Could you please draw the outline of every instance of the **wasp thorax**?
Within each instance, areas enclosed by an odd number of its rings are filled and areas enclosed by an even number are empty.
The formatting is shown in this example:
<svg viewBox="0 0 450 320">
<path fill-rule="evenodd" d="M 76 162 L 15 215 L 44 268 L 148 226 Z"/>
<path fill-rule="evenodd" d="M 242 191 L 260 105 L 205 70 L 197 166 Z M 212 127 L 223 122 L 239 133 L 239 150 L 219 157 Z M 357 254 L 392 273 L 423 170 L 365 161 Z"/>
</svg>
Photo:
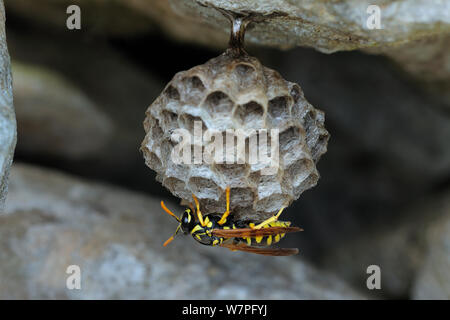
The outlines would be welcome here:
<svg viewBox="0 0 450 320">
<path fill-rule="evenodd" d="M 257 220 L 267 218 L 296 199 L 306 190 L 316 185 L 319 176 L 315 164 L 326 151 L 329 135 L 324 126 L 324 114 L 307 102 L 299 85 L 284 80 L 278 72 L 265 67 L 255 58 L 248 55 L 243 51 L 232 46 L 225 53 L 187 71 L 177 73 L 160 95 L 147 110 L 144 125 L 146 135 L 141 147 L 147 165 L 157 172 L 157 179 L 175 195 L 188 202 L 192 202 L 192 192 L 198 197 L 204 213 L 224 212 L 225 208 L 225 188 L 231 187 L 231 210 L 237 218 Z M 244 36 L 232 35 L 233 45 Z"/>
</svg>

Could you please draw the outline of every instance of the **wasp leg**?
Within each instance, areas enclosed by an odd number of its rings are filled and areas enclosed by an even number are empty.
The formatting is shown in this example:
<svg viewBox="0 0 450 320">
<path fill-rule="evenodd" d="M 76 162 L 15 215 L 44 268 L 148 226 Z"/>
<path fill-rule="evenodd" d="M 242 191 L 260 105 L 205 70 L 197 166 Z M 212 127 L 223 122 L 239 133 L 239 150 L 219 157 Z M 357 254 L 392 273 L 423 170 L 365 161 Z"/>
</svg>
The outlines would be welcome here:
<svg viewBox="0 0 450 320">
<path fill-rule="evenodd" d="M 279 216 L 280 216 L 282 212 L 285 208 L 286 207 L 282 207 L 277 214 L 271 217 L 259 224 L 255 226 L 249 226 L 253 229 L 260 229 L 266 225 L 272 222 L 273 222 L 277 221 Z"/>
<path fill-rule="evenodd" d="M 204 226 L 205 228 L 206 224 L 203 219 L 202 213 L 201 213 L 199 204 L 198 200 L 194 194 L 192 194 L 194 200 L 196 205 L 196 212 L 200 223 L 203 228 Z"/>
<path fill-rule="evenodd" d="M 228 186 L 226 189 L 226 210 L 223 214 L 221 218 L 218 222 L 219 225 L 223 225 L 226 221 L 226 219 L 230 213 L 230 189 Z"/>
</svg>

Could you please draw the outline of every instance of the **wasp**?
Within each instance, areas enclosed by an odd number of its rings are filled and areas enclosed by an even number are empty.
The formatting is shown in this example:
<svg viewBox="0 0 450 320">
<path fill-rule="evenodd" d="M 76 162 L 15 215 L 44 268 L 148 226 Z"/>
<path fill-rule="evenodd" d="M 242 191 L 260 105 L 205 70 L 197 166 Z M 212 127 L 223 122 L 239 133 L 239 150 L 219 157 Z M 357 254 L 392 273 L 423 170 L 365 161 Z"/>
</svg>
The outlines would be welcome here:
<svg viewBox="0 0 450 320">
<path fill-rule="evenodd" d="M 163 210 L 176 219 L 179 224 L 175 232 L 163 245 L 165 246 L 171 242 L 180 230 L 186 235 L 191 234 L 194 239 L 201 244 L 205 245 L 225 247 L 233 251 L 241 251 L 270 256 L 290 256 L 298 253 L 298 249 L 294 248 L 275 248 L 270 246 L 278 242 L 284 237 L 286 233 L 303 231 L 301 228 L 292 226 L 290 221 L 277 221 L 285 207 L 281 208 L 278 213 L 262 222 L 235 220 L 232 215 L 230 217 L 230 187 L 226 189 L 226 210 L 222 215 L 214 214 L 202 215 L 198 199 L 192 194 L 196 207 L 195 209 L 192 204 L 178 217 L 166 207 L 163 201 L 161 201 L 161 206 Z"/>
</svg>

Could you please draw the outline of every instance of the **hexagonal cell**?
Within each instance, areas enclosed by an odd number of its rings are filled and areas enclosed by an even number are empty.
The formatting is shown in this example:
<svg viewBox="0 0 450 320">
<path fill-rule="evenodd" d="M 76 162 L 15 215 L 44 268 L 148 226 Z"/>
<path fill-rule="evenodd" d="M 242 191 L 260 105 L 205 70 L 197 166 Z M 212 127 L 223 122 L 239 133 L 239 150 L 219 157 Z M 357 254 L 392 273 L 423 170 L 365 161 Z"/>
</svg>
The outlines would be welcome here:
<svg viewBox="0 0 450 320">
<path fill-rule="evenodd" d="M 162 182 L 162 184 L 177 196 L 181 198 L 186 198 L 191 196 L 190 192 L 185 188 L 185 183 L 181 180 L 174 177 L 166 177 Z"/>
<path fill-rule="evenodd" d="M 146 112 L 146 118 L 144 120 L 143 125 L 145 132 L 148 132 L 153 124 L 154 123 L 154 119 L 150 114 Z"/>
<path fill-rule="evenodd" d="M 249 183 L 255 187 L 257 187 L 260 179 L 261 175 L 260 171 L 254 171 L 256 172 L 252 172 L 248 175 L 248 179 Z"/>
<path fill-rule="evenodd" d="M 295 188 L 296 187 L 302 183 L 310 174 L 314 169 L 315 168 L 314 163 L 312 160 L 308 159 L 299 159 L 287 168 L 286 172 L 291 178 L 292 184 Z"/>
<path fill-rule="evenodd" d="M 230 191 L 230 199 L 232 203 L 236 203 L 238 205 L 235 207 L 240 207 L 244 208 L 247 207 L 252 206 L 253 202 L 254 195 L 252 190 L 248 188 L 231 188 Z"/>
<path fill-rule="evenodd" d="M 283 96 L 279 96 L 269 101 L 268 112 L 272 121 L 272 123 L 276 125 L 284 121 L 289 118 L 290 114 L 289 109 L 289 97 Z"/>
<path fill-rule="evenodd" d="M 178 90 L 172 85 L 170 85 L 164 90 L 163 95 L 166 97 L 171 100 L 179 100 L 180 98 L 180 94 Z"/>
<path fill-rule="evenodd" d="M 327 143 L 330 137 L 327 131 L 326 133 L 324 133 L 320 134 L 315 144 L 311 147 L 311 152 L 312 157 L 316 163 L 319 160 L 320 156 L 326 152 L 327 148 Z"/>
<path fill-rule="evenodd" d="M 220 191 L 220 189 L 218 185 L 212 181 L 212 180 L 197 176 L 190 178 L 188 184 L 191 191 L 200 199 L 206 199 L 206 198 L 219 200 L 218 199 L 218 195 Z"/>
<path fill-rule="evenodd" d="M 319 178 L 318 174 L 315 171 L 308 176 L 298 185 L 294 187 L 294 197 L 298 198 L 303 192 L 307 190 L 316 185 Z"/>
<path fill-rule="evenodd" d="M 197 127 L 202 129 L 202 134 L 207 128 L 205 124 L 201 118 L 199 117 L 194 116 L 185 113 L 180 116 L 181 127 L 187 130 L 192 133 L 193 135 L 195 126 L 197 125 Z"/>
<path fill-rule="evenodd" d="M 309 127 L 313 127 L 316 121 L 316 112 L 311 107 L 303 116 L 303 121 L 305 129 L 308 129 Z"/>
<path fill-rule="evenodd" d="M 185 184 L 182 180 L 172 177 L 168 177 L 163 180 L 163 182 L 164 186 L 168 187 L 170 190 L 183 189 L 184 189 L 185 185 Z"/>
<path fill-rule="evenodd" d="M 207 213 L 212 213 L 220 216 L 225 212 L 226 208 L 225 201 L 220 201 L 212 199 L 206 198 L 208 199 L 201 199 L 201 209 L 202 213 L 209 212 Z M 192 195 L 191 194 L 191 199 L 192 199 Z M 193 200 L 190 201 L 192 201 L 193 204 Z"/>
<path fill-rule="evenodd" d="M 259 198 L 262 199 L 267 197 L 274 193 L 281 193 L 282 189 L 281 184 L 277 175 L 261 175 L 257 185 L 258 195 Z"/>
<path fill-rule="evenodd" d="M 184 86 L 183 98 L 186 102 L 190 103 L 195 106 L 196 105 L 198 105 L 203 98 L 205 89 L 205 87 L 200 77 L 195 75 L 196 76 L 187 77 L 183 78 L 182 82 Z"/>
<path fill-rule="evenodd" d="M 292 195 L 293 191 L 293 188 L 291 178 L 286 172 L 283 172 L 283 174 L 281 178 L 281 185 L 283 192 L 283 194 L 287 194 Z"/>
<path fill-rule="evenodd" d="M 169 157 L 167 160 L 166 158 L 166 169 L 164 173 L 165 178 L 166 177 L 174 177 L 184 181 L 186 181 L 188 177 L 189 173 L 189 165 L 183 164 L 177 164 L 173 162 Z"/>
<path fill-rule="evenodd" d="M 147 156 L 145 160 L 146 165 L 158 172 L 159 171 L 162 169 L 162 164 L 160 159 L 159 158 L 154 152 L 148 151 L 147 154 Z"/>
<path fill-rule="evenodd" d="M 277 71 L 268 68 L 264 68 L 264 74 L 267 85 L 266 93 L 268 100 L 272 100 L 282 96 L 289 96 L 289 88 L 286 81 L 281 76 Z"/>
<path fill-rule="evenodd" d="M 290 149 L 294 146 L 300 143 L 302 139 L 299 128 L 295 126 L 290 127 L 279 134 L 279 138 L 280 148 L 281 151 L 286 151 Z"/>
<path fill-rule="evenodd" d="M 312 108 L 312 106 L 304 99 L 299 99 L 298 101 L 294 103 L 291 109 L 291 113 L 294 118 L 300 120 L 298 121 L 303 121 L 303 119 L 302 118 L 305 112 L 305 110 L 308 110 Z"/>
<path fill-rule="evenodd" d="M 255 83 L 257 78 L 257 73 L 255 69 L 251 64 L 243 63 L 239 63 L 234 67 L 233 72 L 232 71 L 234 77 L 235 77 L 241 88 L 247 88 L 253 86 L 254 86 Z"/>
<path fill-rule="evenodd" d="M 293 84 L 290 90 L 290 94 L 294 101 L 294 103 L 298 103 L 299 100 L 304 97 L 303 91 L 302 90 L 297 84 Z"/>
<path fill-rule="evenodd" d="M 150 135 L 152 139 L 152 140 L 157 141 L 161 140 L 163 137 L 164 133 L 159 123 L 159 120 L 155 119 L 155 121 L 150 129 Z"/>
<path fill-rule="evenodd" d="M 247 128 L 251 128 L 258 129 L 263 127 L 264 121 L 264 109 L 261 105 L 254 101 L 251 101 L 243 105 L 238 105 L 235 111 L 235 118 L 239 121 L 241 125 L 245 126 Z"/>
<path fill-rule="evenodd" d="M 289 203 L 290 199 L 288 195 L 275 193 L 268 197 L 262 199 L 257 202 L 255 206 L 255 210 L 258 211 L 262 211 L 275 213 L 279 211 L 282 207 L 289 205 Z"/>
<path fill-rule="evenodd" d="M 246 185 L 246 178 L 249 167 L 245 164 L 229 164 L 224 163 L 220 164 L 215 164 L 213 167 L 214 170 L 223 177 L 223 181 L 227 181 L 227 185 L 231 187 L 235 187 L 242 186 Z"/>
<path fill-rule="evenodd" d="M 280 152 L 281 162 L 283 164 L 284 168 L 288 167 L 296 162 L 300 159 L 309 158 L 310 154 L 309 150 L 303 141 L 301 142 L 303 143 L 294 144 L 290 149 L 283 151 Z"/>
<path fill-rule="evenodd" d="M 171 157 L 171 153 L 174 147 L 175 143 L 167 139 L 163 139 L 161 142 L 160 149 L 161 153 L 161 157 L 163 160 L 163 162 L 165 162 Z"/>
<path fill-rule="evenodd" d="M 175 113 L 167 110 L 163 110 L 161 113 L 161 123 L 166 132 L 177 128 L 178 126 L 178 121 L 177 123 L 178 115 Z"/>
<path fill-rule="evenodd" d="M 221 117 L 225 115 L 230 115 L 233 109 L 234 103 L 224 92 L 220 91 L 215 91 L 210 93 L 206 99 L 203 107 L 207 110 L 211 117 Z"/>
</svg>

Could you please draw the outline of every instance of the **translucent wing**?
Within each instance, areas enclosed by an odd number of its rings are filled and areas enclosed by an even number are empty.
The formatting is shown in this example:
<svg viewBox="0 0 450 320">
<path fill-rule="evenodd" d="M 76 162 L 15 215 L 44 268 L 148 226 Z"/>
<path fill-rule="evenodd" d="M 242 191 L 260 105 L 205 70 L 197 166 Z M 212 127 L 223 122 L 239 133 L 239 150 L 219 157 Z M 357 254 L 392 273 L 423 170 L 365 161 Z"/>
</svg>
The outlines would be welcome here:
<svg viewBox="0 0 450 320">
<path fill-rule="evenodd" d="M 231 238 L 252 237 L 267 236 L 280 234 L 287 233 L 303 231 L 303 229 L 296 227 L 269 227 L 265 228 L 256 229 L 250 228 L 225 229 L 212 229 L 212 235 L 225 238 Z"/>
<path fill-rule="evenodd" d="M 243 243 L 223 243 L 219 246 L 227 248 L 233 251 L 240 251 L 269 256 L 288 256 L 298 254 L 298 249 L 294 248 L 266 248 L 249 246 Z"/>
</svg>

